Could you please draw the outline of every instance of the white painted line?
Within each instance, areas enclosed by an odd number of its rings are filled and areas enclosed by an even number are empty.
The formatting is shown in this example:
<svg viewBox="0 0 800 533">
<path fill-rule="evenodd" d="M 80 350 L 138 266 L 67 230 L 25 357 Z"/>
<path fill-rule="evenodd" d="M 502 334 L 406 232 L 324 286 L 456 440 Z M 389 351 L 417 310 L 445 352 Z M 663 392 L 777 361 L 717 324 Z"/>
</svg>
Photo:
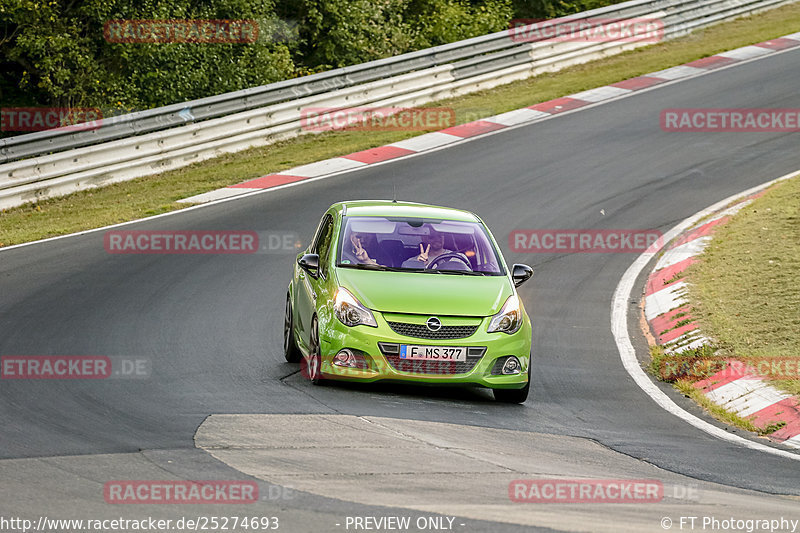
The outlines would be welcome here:
<svg viewBox="0 0 800 533">
<path fill-rule="evenodd" d="M 672 349 L 680 348 L 684 347 L 693 342 L 699 340 L 703 340 L 708 341 L 708 339 L 702 335 L 700 329 L 695 329 L 673 340 L 668 342 L 663 345 L 665 348 Z"/>
<path fill-rule="evenodd" d="M 437 132 L 430 133 L 408 139 L 391 144 L 388 146 L 394 146 L 417 152 L 425 151 L 434 148 L 449 144 L 463 139 L 453 135 Z"/>
<path fill-rule="evenodd" d="M 673 348 L 680 345 L 684 345 L 690 342 L 699 338 L 703 338 L 699 329 L 695 329 L 685 333 L 679 337 L 665 343 L 664 346 Z"/>
<path fill-rule="evenodd" d="M 284 175 L 297 176 L 309 178 L 315 177 L 339 171 L 356 169 L 368 165 L 365 163 L 340 157 L 329 159 L 297 167 L 280 172 L 279 175 Z"/>
<path fill-rule="evenodd" d="M 649 77 L 655 77 L 670 80 L 674 80 L 697 75 L 706 71 L 707 70 L 693 67 L 683 66 L 678 66 L 645 75 Z"/>
<path fill-rule="evenodd" d="M 568 97 L 594 103 L 628 94 L 632 92 L 631 90 L 612 86 L 606 86 L 593 89 L 570 95 Z"/>
<path fill-rule="evenodd" d="M 756 390 L 742 398 L 730 402 L 729 408 L 737 412 L 740 416 L 745 417 L 749 416 L 761 410 L 791 397 L 790 395 L 781 392 L 770 385 L 765 383 L 763 387 Z"/>
<path fill-rule="evenodd" d="M 176 201 L 180 203 L 197 203 L 195 204 L 205 203 L 225 198 L 229 198 L 257 190 L 259 189 L 243 188 L 223 188 L 211 191 Z"/>
<path fill-rule="evenodd" d="M 728 216 L 732 216 L 739 212 L 743 208 L 751 204 L 753 200 L 746 200 L 748 201 L 742 202 L 720 212 L 714 216 L 706 220 L 702 225 L 709 223 Z"/>
<path fill-rule="evenodd" d="M 551 114 L 526 108 L 522 108 L 504 113 L 495 116 L 482 119 L 487 121 L 509 126 L 520 124 L 527 122 L 531 122 L 541 118 L 550 116 Z"/>
<path fill-rule="evenodd" d="M 681 305 L 687 301 L 681 290 L 685 290 L 687 286 L 685 282 L 680 282 L 647 296 L 645 300 L 645 315 L 648 321 Z"/>
<path fill-rule="evenodd" d="M 659 260 L 654 270 L 659 270 L 673 265 L 692 257 L 699 255 L 711 240 L 711 236 L 703 236 L 666 251 Z"/>
<path fill-rule="evenodd" d="M 740 398 L 759 388 L 764 386 L 763 380 L 739 378 L 713 390 L 706 393 L 706 396 L 715 403 L 722 405 Z"/>
<path fill-rule="evenodd" d="M 625 272 L 616 288 L 613 296 L 610 316 L 612 333 L 615 339 L 623 366 L 639 387 L 662 408 L 696 428 L 716 438 L 752 449 L 797 461 L 800 461 L 800 454 L 772 447 L 734 434 L 703 420 L 681 408 L 663 391 L 653 382 L 640 365 L 631 341 L 628 329 L 628 315 L 629 303 L 633 296 L 633 289 L 638 277 L 659 250 L 642 253 Z M 703 218 L 727 206 L 736 200 L 758 192 L 780 181 L 800 176 L 800 172 L 793 172 L 725 199 L 701 211 L 679 223 L 664 235 L 664 242 L 668 242 L 695 225 Z"/>
<path fill-rule="evenodd" d="M 749 59 L 767 54 L 773 53 L 774 50 L 767 48 L 756 46 L 746 46 L 737 49 L 716 54 L 718 56 L 734 59 L 741 60 Z"/>
<path fill-rule="evenodd" d="M 792 447 L 799 448 L 800 448 L 800 435 L 797 435 L 783 442 L 783 444 L 785 444 Z"/>
<path fill-rule="evenodd" d="M 742 416 L 747 416 L 789 397 L 781 394 L 762 380 L 754 378 L 750 379 L 740 378 L 708 392 L 706 396 L 713 402 Z"/>
<path fill-rule="evenodd" d="M 706 344 L 710 344 L 709 339 L 702 337 L 687 344 L 682 346 L 678 346 L 672 349 L 665 349 L 665 352 L 672 355 L 678 355 L 685 351 L 694 350 Z"/>
<path fill-rule="evenodd" d="M 670 345 L 670 347 L 677 347 L 683 344 L 684 345 L 697 339 L 700 338 L 700 330 L 697 328 L 687 331 L 687 332 L 667 343 L 664 345 Z"/>
</svg>

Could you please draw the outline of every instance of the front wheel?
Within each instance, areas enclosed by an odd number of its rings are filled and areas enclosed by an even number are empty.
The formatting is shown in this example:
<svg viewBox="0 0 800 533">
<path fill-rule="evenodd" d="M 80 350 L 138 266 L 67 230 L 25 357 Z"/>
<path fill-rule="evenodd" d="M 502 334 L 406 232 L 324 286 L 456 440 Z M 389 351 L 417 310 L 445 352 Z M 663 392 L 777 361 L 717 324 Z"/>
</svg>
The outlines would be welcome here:
<svg viewBox="0 0 800 533">
<path fill-rule="evenodd" d="M 522 389 L 493 389 L 493 394 L 496 401 L 504 403 L 515 403 L 520 404 L 525 402 L 529 393 L 531 377 L 531 362 L 529 362 L 528 375 L 528 382 Z"/>
<path fill-rule="evenodd" d="M 292 363 L 300 362 L 302 355 L 296 344 L 294 336 L 293 318 L 293 314 L 290 295 L 287 294 L 285 309 L 284 334 L 284 348 L 285 358 L 287 362 Z"/>
<path fill-rule="evenodd" d="M 313 385 L 319 385 L 322 379 L 321 364 L 321 352 L 319 338 L 318 322 L 316 317 L 314 317 L 311 326 L 311 334 L 308 361 L 308 376 Z"/>
</svg>

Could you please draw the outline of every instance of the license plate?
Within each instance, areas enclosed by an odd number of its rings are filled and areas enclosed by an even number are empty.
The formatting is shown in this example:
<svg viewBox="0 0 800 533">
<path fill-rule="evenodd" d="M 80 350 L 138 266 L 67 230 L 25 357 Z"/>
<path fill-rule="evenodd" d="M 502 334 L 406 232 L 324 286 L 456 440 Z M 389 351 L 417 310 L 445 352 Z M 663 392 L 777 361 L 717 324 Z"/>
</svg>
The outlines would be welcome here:
<svg viewBox="0 0 800 533">
<path fill-rule="evenodd" d="M 436 346 L 416 345 L 400 345 L 400 359 L 413 360 L 455 361 L 466 361 L 467 357 L 467 347 Z"/>
</svg>

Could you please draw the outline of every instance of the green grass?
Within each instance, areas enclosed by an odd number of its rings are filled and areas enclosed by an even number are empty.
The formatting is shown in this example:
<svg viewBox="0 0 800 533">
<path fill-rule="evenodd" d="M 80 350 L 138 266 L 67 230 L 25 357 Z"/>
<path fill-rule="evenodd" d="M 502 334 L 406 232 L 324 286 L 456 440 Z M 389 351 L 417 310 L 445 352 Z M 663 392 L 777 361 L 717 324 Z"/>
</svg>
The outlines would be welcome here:
<svg viewBox="0 0 800 533">
<path fill-rule="evenodd" d="M 705 345 L 691 349 L 683 350 L 679 356 L 665 353 L 663 346 L 657 345 L 650 345 L 650 365 L 648 369 L 650 373 L 659 379 L 666 382 L 674 383 L 680 379 L 684 379 L 686 375 L 675 375 L 670 373 L 667 365 L 669 362 L 680 361 L 696 362 L 700 363 L 705 362 L 705 364 L 692 367 L 691 376 L 693 381 L 698 381 L 710 376 L 717 371 L 718 364 L 713 346 Z M 710 369 L 706 373 L 705 369 Z"/>
<path fill-rule="evenodd" d="M 422 132 L 355 132 L 351 131 L 310 135 L 205 161 L 177 170 L 24 206 L 0 212 L 0 247 L 88 229 L 154 215 L 187 207 L 175 201 L 180 199 L 300 165 L 398 141 Z M 792 4 L 771 11 L 704 29 L 681 39 L 658 44 L 572 68 L 461 97 L 429 104 L 454 107 L 460 123 L 515 109 L 677 65 L 734 48 L 763 41 L 800 30 L 800 4 Z"/>
<path fill-rule="evenodd" d="M 701 261 L 691 266 L 686 275 L 691 279 L 690 296 L 702 330 L 717 341 L 718 357 L 732 357 L 751 362 L 777 358 L 787 358 L 800 363 L 800 179 L 796 178 L 776 185 L 718 229 L 714 238 L 701 257 Z M 775 380 L 775 385 L 795 395 L 800 395 L 800 379 Z"/>
<path fill-rule="evenodd" d="M 705 345 L 693 350 L 687 351 L 680 355 L 678 359 L 694 361 L 701 364 L 705 363 L 710 370 L 707 374 L 699 371 L 687 376 L 663 376 L 662 367 L 668 361 L 677 357 L 665 353 L 662 346 L 656 345 L 650 345 L 651 362 L 648 369 L 650 373 L 660 380 L 673 384 L 675 390 L 699 404 L 703 409 L 716 419 L 722 422 L 763 436 L 772 433 L 784 426 L 786 422 L 778 422 L 762 427 L 755 425 L 750 419 L 742 417 L 733 412 L 727 410 L 713 402 L 700 389 L 694 388 L 694 383 L 711 375 L 720 369 L 719 362 L 714 348 Z M 696 369 L 703 368 L 699 365 Z"/>
<path fill-rule="evenodd" d="M 669 285 L 669 284 L 679 280 L 680 279 L 684 276 L 683 272 L 679 272 L 675 274 L 669 279 L 663 281 L 663 285 Z"/>
</svg>

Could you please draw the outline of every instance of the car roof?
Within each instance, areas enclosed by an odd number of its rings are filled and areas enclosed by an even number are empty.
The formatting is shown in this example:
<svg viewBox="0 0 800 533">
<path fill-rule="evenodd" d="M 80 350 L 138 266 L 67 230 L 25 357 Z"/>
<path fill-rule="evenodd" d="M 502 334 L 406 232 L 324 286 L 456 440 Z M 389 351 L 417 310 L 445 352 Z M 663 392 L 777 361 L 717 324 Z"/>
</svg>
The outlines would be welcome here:
<svg viewBox="0 0 800 533">
<path fill-rule="evenodd" d="M 354 201 L 339 202 L 330 207 L 338 211 L 343 211 L 345 216 L 384 216 L 439 219 L 459 221 L 480 222 L 479 217 L 473 213 L 465 210 L 410 202 L 398 202 L 387 200 L 360 200 Z"/>
</svg>

